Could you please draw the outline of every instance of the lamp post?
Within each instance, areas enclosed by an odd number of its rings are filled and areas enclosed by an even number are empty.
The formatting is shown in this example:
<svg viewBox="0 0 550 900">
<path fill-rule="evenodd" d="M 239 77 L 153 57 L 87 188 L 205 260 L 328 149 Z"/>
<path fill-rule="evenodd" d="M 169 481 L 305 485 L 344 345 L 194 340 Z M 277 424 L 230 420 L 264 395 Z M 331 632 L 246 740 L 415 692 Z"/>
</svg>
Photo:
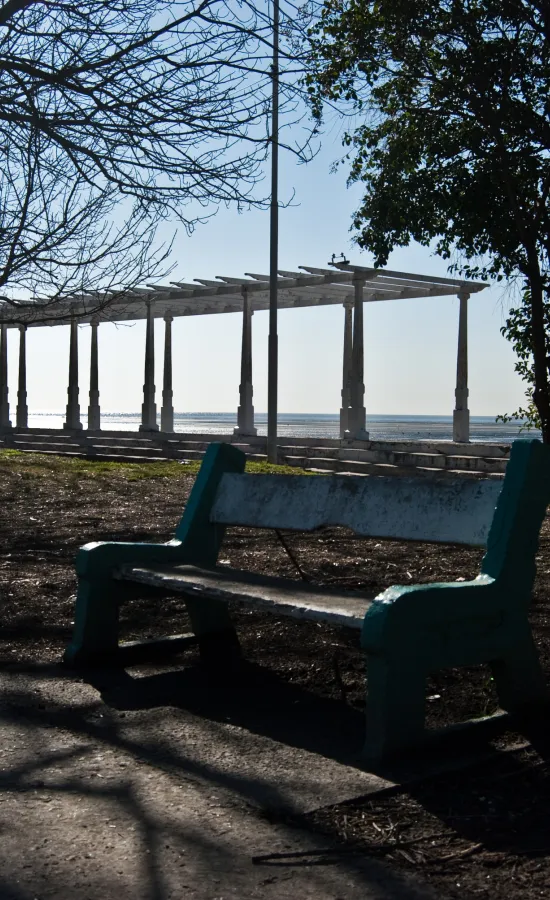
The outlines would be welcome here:
<svg viewBox="0 0 550 900">
<path fill-rule="evenodd" d="M 277 463 L 277 417 L 278 395 L 278 344 L 277 323 L 278 301 L 278 157 L 279 81 L 279 0 L 273 0 L 273 47 L 272 70 L 272 105 L 271 128 L 271 191 L 270 214 L 270 253 L 269 308 L 268 369 L 268 414 L 267 437 L 267 457 L 269 462 Z"/>
</svg>

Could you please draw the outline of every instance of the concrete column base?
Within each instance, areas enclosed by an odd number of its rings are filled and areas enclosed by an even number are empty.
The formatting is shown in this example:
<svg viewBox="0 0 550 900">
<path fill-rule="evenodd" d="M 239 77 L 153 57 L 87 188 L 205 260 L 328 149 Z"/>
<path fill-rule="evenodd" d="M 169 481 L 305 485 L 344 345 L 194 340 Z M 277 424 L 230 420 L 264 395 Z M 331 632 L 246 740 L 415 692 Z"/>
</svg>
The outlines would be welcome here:
<svg viewBox="0 0 550 900">
<path fill-rule="evenodd" d="M 80 420 L 80 407 L 76 399 L 77 398 L 71 398 L 66 408 L 66 419 L 63 426 L 63 430 L 71 431 L 82 430 L 83 426 Z"/>
<path fill-rule="evenodd" d="M 165 401 L 163 396 L 163 404 L 161 410 L 161 431 L 167 433 L 174 433 L 174 407 Z"/>
<path fill-rule="evenodd" d="M 16 427 L 22 429 L 28 427 L 28 407 L 26 402 L 27 392 L 19 390 L 16 411 Z"/>
<path fill-rule="evenodd" d="M 10 429 L 12 425 L 10 418 L 10 413 L 8 395 L 8 390 L 7 385 L 0 388 L 1 393 L 0 406 L 0 427 Z"/>
<path fill-rule="evenodd" d="M 146 432 L 159 431 L 159 427 L 157 423 L 157 408 L 155 403 L 148 400 L 148 402 L 142 404 L 142 410 L 141 423 L 139 427 L 139 432 Z M 151 393 L 154 399 L 155 393 L 155 386 L 151 385 Z M 144 388 L 145 393 L 146 388 Z"/>
<path fill-rule="evenodd" d="M 28 428 L 28 408 L 26 405 L 22 405 L 18 404 L 16 414 L 16 427 L 19 429 L 24 429 Z"/>
<path fill-rule="evenodd" d="M 369 434 L 366 429 L 366 408 L 363 406 L 358 407 L 350 406 L 348 413 L 348 426 L 345 435 L 345 440 L 358 440 L 365 441 L 370 439 Z"/>
<path fill-rule="evenodd" d="M 99 406 L 88 406 L 88 431 L 97 431 L 101 430 L 100 419 L 100 410 Z"/>
<path fill-rule="evenodd" d="M 152 417 L 147 420 L 142 422 L 139 427 L 139 432 L 159 432 L 159 427 L 154 418 Z"/>
<path fill-rule="evenodd" d="M 0 427 L 4 429 L 11 429 L 12 425 L 11 421 L 9 417 L 9 405 L 6 400 L 6 402 L 0 405 Z"/>
<path fill-rule="evenodd" d="M 89 393 L 88 420 L 88 430 L 93 431 L 100 431 L 100 415 L 99 394 L 99 390 L 92 389 Z"/>
<path fill-rule="evenodd" d="M 470 433 L 469 424 L 470 416 L 469 409 L 458 409 L 453 411 L 453 441 L 459 443 L 469 443 L 470 439 Z"/>
<path fill-rule="evenodd" d="M 350 407 L 342 407 L 340 410 L 340 436 L 343 440 L 346 434 L 349 430 L 349 421 Z"/>
</svg>

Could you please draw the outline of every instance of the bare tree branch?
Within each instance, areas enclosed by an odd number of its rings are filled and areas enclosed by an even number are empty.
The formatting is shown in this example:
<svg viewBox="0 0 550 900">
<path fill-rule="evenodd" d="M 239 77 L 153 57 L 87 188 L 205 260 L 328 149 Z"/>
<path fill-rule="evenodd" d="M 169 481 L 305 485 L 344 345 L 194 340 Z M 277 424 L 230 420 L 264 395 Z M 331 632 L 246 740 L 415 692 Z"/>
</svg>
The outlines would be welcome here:
<svg viewBox="0 0 550 900">
<path fill-rule="evenodd" d="M 239 207 L 266 202 L 257 192 L 269 143 L 271 28 L 267 14 L 248 2 L 237 5 L 225 0 L 42 0 L 38 3 L 9 0 L 0 5 L 0 293 L 12 309 L 28 303 L 29 296 L 56 301 L 80 291 L 125 289 L 162 273 L 169 247 L 156 245 L 157 225 L 168 220 L 190 231 L 223 204 L 235 204 Z M 288 44 L 283 43 L 282 108 L 289 124 L 303 114 L 296 32 L 288 22 Z M 310 154 L 308 137 L 293 149 L 304 160 Z"/>
</svg>

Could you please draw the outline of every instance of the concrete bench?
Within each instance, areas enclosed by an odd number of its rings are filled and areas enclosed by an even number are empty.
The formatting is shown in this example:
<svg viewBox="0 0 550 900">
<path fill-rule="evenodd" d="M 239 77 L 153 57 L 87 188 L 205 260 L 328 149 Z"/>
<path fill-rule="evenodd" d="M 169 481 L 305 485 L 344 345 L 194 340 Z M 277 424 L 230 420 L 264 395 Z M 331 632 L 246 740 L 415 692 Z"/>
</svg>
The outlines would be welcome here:
<svg viewBox="0 0 550 900">
<path fill-rule="evenodd" d="M 228 603 L 235 600 L 273 613 L 359 629 L 367 664 L 366 757 L 374 761 L 417 744 L 423 740 L 426 675 L 442 668 L 490 664 L 503 711 L 518 712 L 546 699 L 543 679 L 528 620 L 539 532 L 550 496 L 550 448 L 537 441 L 515 442 L 504 480 L 443 479 L 377 477 L 244 475 L 245 455 L 227 443 L 210 445 L 174 538 L 169 544 L 93 543 L 81 548 L 77 558 L 78 590 L 73 641 L 66 650 L 65 661 L 73 665 L 105 665 L 118 657 L 118 608 L 122 600 L 138 595 L 143 586 L 183 595 L 194 635 L 205 657 L 220 662 L 238 651 L 238 640 L 229 615 Z M 345 526 L 365 537 L 487 547 L 479 575 L 473 581 L 392 587 L 377 595 L 336 590 L 281 578 L 267 577 L 216 566 L 226 526 L 310 530 L 327 525 Z"/>
</svg>

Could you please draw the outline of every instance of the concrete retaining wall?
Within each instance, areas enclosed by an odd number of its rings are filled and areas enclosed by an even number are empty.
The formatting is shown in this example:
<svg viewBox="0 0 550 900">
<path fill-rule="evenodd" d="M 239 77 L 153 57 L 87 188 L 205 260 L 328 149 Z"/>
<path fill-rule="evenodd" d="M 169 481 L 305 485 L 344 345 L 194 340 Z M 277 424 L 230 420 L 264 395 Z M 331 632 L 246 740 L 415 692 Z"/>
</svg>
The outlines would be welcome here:
<svg viewBox="0 0 550 900">
<path fill-rule="evenodd" d="M 319 471 L 326 471 L 371 474 L 412 471 L 435 472 L 456 471 L 498 476 L 504 473 L 510 446 L 505 444 L 459 444 L 451 442 L 374 441 L 346 442 L 334 439 L 286 438 L 280 440 L 280 462 Z M 0 432 L 0 447 L 97 459 L 143 462 L 171 459 L 184 461 L 200 459 L 211 441 L 227 441 L 239 446 L 250 458 L 260 461 L 266 459 L 266 437 L 243 438 L 230 435 L 121 432 L 117 431 L 87 432 L 69 432 L 52 429 L 13 430 Z"/>
</svg>

